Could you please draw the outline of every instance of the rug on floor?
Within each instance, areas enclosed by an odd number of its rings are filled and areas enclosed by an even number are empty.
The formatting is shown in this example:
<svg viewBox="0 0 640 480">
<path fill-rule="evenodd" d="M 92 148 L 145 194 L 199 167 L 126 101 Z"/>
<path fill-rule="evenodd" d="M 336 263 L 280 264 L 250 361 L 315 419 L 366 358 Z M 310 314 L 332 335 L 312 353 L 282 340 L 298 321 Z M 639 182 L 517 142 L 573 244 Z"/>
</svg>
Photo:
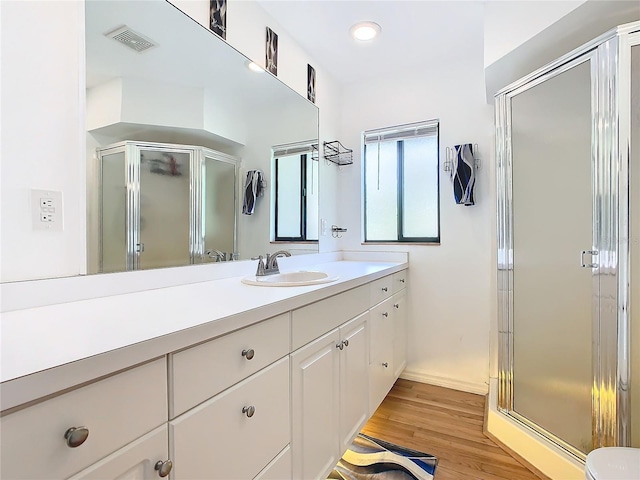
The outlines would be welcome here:
<svg viewBox="0 0 640 480">
<path fill-rule="evenodd" d="M 436 457 L 387 442 L 359 433 L 331 473 L 328 478 L 333 480 L 432 480 L 437 463 Z"/>
</svg>

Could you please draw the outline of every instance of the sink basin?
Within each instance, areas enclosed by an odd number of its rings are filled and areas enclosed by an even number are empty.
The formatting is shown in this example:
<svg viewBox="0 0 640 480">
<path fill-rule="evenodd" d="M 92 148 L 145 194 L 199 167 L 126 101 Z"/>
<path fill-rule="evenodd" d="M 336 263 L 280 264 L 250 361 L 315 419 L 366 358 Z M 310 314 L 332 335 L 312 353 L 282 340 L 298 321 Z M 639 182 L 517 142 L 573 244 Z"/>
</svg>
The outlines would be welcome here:
<svg viewBox="0 0 640 480">
<path fill-rule="evenodd" d="M 249 285 L 275 287 L 298 286 L 314 285 L 336 281 L 339 277 L 335 276 L 331 277 L 326 272 L 312 271 L 296 271 L 264 276 L 251 276 L 242 279 L 242 283 Z"/>
</svg>

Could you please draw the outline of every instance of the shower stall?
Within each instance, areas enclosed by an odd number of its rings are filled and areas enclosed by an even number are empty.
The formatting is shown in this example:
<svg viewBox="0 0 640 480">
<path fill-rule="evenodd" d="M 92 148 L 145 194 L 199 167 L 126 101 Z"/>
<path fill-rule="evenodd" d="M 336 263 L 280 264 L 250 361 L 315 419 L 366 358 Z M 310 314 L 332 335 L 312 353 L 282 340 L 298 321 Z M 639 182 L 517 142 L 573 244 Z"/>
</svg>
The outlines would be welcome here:
<svg viewBox="0 0 640 480">
<path fill-rule="evenodd" d="M 99 272 L 104 273 L 185 265 L 234 259 L 237 254 L 236 228 L 238 159 L 204 147 L 160 143 L 125 141 L 97 149 L 100 175 L 99 256 Z"/>
<path fill-rule="evenodd" d="M 602 446 L 640 446 L 640 21 L 616 28 L 501 90 L 496 96 L 496 145 L 498 180 L 498 293 L 499 297 L 498 408 L 503 413 L 539 433 L 581 460 L 593 449 Z"/>
</svg>

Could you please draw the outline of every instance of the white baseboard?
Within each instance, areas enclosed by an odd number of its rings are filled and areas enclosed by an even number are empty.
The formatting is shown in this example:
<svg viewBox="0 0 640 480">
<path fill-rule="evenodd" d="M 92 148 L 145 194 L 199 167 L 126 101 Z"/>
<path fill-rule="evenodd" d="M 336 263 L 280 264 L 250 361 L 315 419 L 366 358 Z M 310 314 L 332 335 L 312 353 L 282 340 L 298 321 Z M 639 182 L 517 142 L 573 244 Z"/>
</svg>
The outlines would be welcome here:
<svg viewBox="0 0 640 480">
<path fill-rule="evenodd" d="M 443 387 L 481 395 L 486 395 L 489 390 L 488 384 L 482 383 L 468 382 L 450 378 L 437 376 L 418 371 L 405 370 L 400 374 L 400 378 L 404 379 Z"/>
</svg>

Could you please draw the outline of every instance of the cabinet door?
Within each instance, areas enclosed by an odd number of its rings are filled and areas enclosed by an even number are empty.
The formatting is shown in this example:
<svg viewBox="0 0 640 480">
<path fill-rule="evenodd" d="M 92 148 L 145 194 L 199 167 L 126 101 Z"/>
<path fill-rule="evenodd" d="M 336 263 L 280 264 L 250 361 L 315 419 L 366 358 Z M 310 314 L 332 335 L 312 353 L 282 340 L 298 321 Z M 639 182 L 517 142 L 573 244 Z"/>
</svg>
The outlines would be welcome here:
<svg viewBox="0 0 640 480">
<path fill-rule="evenodd" d="M 394 314 L 393 299 L 389 298 L 371 310 L 369 319 L 370 329 L 370 404 L 369 413 L 373 414 L 393 385 L 394 379 L 393 355 L 394 339 L 394 327 L 393 320 Z"/>
<path fill-rule="evenodd" d="M 170 451 L 175 464 L 172 479 L 244 480 L 254 478 L 290 442 L 289 405 L 289 357 L 287 356 L 220 394 L 183 414 L 170 422 Z"/>
<path fill-rule="evenodd" d="M 73 476 L 68 480 L 90 480 L 101 479 L 132 480 L 155 479 L 159 478 L 158 473 L 154 468 L 157 462 L 165 462 L 168 458 L 168 430 L 166 424 L 140 438 Z"/>
<path fill-rule="evenodd" d="M 340 350 L 336 347 L 340 342 L 339 329 L 334 330 L 294 352 L 291 356 L 292 368 L 292 421 L 293 425 L 292 440 L 293 478 L 300 480 L 316 479 L 326 475 L 339 459 L 338 431 L 339 413 L 339 370 Z"/>
<path fill-rule="evenodd" d="M 407 317 L 406 290 L 402 290 L 393 296 L 393 314 L 394 336 L 393 361 L 394 379 L 397 379 L 404 369 L 407 361 Z"/>
<path fill-rule="evenodd" d="M 340 337 L 344 347 L 340 352 L 340 431 L 341 452 L 345 451 L 368 418 L 369 400 L 368 372 L 369 366 L 369 348 L 367 332 L 367 326 L 368 312 L 340 327 Z"/>
</svg>

